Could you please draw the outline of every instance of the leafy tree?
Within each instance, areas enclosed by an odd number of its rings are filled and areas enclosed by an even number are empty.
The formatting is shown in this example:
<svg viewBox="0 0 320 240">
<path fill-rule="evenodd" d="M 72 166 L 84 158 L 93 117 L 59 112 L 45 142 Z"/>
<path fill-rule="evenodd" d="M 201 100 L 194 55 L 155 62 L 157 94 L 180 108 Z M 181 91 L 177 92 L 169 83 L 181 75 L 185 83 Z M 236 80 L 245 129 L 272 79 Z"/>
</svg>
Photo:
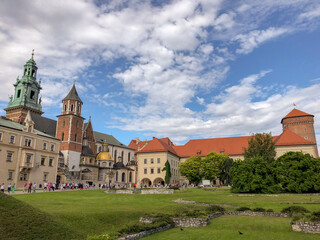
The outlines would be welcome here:
<svg viewBox="0 0 320 240">
<path fill-rule="evenodd" d="M 261 157 L 260 157 L 246 159 L 243 161 L 235 161 L 230 171 L 232 180 L 232 186 L 231 191 L 236 192 L 259 193 L 268 193 L 279 192 L 279 187 L 277 186 L 272 173 L 272 167 Z"/>
<path fill-rule="evenodd" d="M 180 164 L 179 170 L 182 176 L 184 176 L 191 182 L 197 184 L 202 180 L 202 160 L 200 156 L 194 156 L 190 157 L 184 162 Z"/>
<path fill-rule="evenodd" d="M 162 170 L 162 171 L 166 171 L 165 179 L 165 183 L 168 184 L 170 183 L 171 173 L 171 169 L 169 161 L 167 160 L 165 164 L 165 166 Z"/>
<path fill-rule="evenodd" d="M 233 159 L 231 158 L 227 158 L 227 160 L 226 158 L 220 167 L 220 172 L 221 170 L 220 176 L 221 177 L 219 177 L 221 181 L 226 182 L 224 183 L 228 185 L 231 184 L 231 179 L 230 172 L 231 168 L 233 165 Z"/>
<path fill-rule="evenodd" d="M 285 192 L 299 193 L 310 192 L 320 192 L 320 158 L 315 159 L 311 155 L 300 152 L 288 152 L 280 157 L 273 163 L 274 171 L 275 176 L 277 181 L 281 187 Z"/>
<path fill-rule="evenodd" d="M 244 157 L 247 158 L 252 158 L 261 157 L 269 163 L 272 163 L 274 160 L 276 155 L 275 146 L 271 133 L 258 133 L 253 135 L 253 137 L 249 139 L 248 144 L 248 148 L 244 148 Z"/>
<path fill-rule="evenodd" d="M 206 157 L 201 161 L 203 162 L 202 167 L 202 174 L 201 174 L 203 178 L 208 180 L 212 181 L 218 177 L 219 178 L 220 178 L 222 171 L 223 166 L 228 157 L 226 154 L 220 154 L 216 152 L 211 152 L 206 155 Z"/>
</svg>

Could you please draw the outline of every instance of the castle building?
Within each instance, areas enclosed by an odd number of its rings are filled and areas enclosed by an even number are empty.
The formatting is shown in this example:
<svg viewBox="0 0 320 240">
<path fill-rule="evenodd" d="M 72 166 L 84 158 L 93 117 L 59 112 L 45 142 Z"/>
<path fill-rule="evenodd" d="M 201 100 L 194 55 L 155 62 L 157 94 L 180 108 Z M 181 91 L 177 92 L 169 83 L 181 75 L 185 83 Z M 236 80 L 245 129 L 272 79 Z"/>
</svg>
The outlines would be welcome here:
<svg viewBox="0 0 320 240">
<path fill-rule="evenodd" d="M 36 80 L 37 72 L 37 66 L 32 52 L 32 57 L 25 63 L 22 78 L 17 80 L 15 84 L 15 95 L 10 97 L 5 117 L 0 118 L 0 155 L 14 160 L 0 166 L 1 176 L 11 176 L 9 180 L 21 187 L 19 174 L 28 173 L 22 177 L 23 181 L 50 182 L 64 183 L 69 182 L 88 184 L 112 184 L 127 185 L 136 183 L 136 164 L 134 160 L 134 150 L 119 141 L 111 135 L 98 132 L 93 130 L 91 119 L 86 123 L 82 113 L 83 103 L 78 94 L 74 83 L 68 94 L 62 101 L 62 107 L 61 114 L 57 116 L 57 120 L 47 118 L 43 116 L 40 94 L 41 82 Z M 104 152 L 108 152 L 111 157 L 104 159 Z M 4 177 L 0 177 L 0 181 L 6 182 Z M 42 171 L 34 171 L 39 166 Z M 10 138 L 14 138 L 14 143 L 11 142 Z M 25 140 L 27 145 L 23 145 Z"/>
<path fill-rule="evenodd" d="M 204 157 L 209 153 L 213 151 L 226 154 L 231 158 L 235 160 L 244 160 L 243 148 L 247 148 L 249 139 L 253 136 L 244 136 L 240 137 L 213 138 L 203 139 L 194 139 L 189 141 L 183 145 L 175 145 L 167 138 L 163 138 L 159 139 L 154 137 L 151 141 L 140 141 L 138 137 L 130 142 L 129 147 L 135 148 L 135 155 L 138 165 L 137 184 L 148 185 L 157 185 L 164 182 L 165 173 L 160 170 L 164 168 L 164 163 L 168 160 L 170 164 L 172 176 L 170 181 L 174 184 L 177 183 L 183 184 L 188 182 L 185 178 L 180 176 L 178 171 L 179 165 L 191 156 L 197 156 Z M 281 120 L 283 131 L 279 136 L 274 136 L 273 140 L 275 144 L 276 158 L 290 151 L 301 151 L 318 158 L 318 152 L 314 128 L 314 116 L 294 108 L 290 113 L 289 113 Z"/>
</svg>

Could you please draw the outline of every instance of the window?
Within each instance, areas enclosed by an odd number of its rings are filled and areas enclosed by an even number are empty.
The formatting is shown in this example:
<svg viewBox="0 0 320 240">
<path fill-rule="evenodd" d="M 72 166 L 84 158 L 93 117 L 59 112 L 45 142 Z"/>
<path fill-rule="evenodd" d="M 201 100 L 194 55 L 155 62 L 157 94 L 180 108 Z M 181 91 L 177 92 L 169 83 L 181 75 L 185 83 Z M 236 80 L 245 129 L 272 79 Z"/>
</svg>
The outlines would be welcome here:
<svg viewBox="0 0 320 240">
<path fill-rule="evenodd" d="M 47 143 L 43 143 L 43 150 L 46 150 L 47 146 Z"/>
<path fill-rule="evenodd" d="M 129 175 L 129 182 L 132 182 L 132 172 L 130 172 Z"/>
<path fill-rule="evenodd" d="M 92 164 L 92 159 L 90 159 L 90 164 Z"/>
<path fill-rule="evenodd" d="M 150 173 L 153 174 L 154 174 L 154 169 L 153 168 L 149 169 L 151 170 Z"/>
<path fill-rule="evenodd" d="M 73 111 L 74 106 L 75 105 L 71 104 L 71 111 Z"/>
<path fill-rule="evenodd" d="M 160 174 L 161 173 L 161 169 L 159 168 L 157 168 L 157 173 Z"/>
<path fill-rule="evenodd" d="M 8 180 L 12 180 L 13 178 L 13 171 L 10 171 L 9 169 L 8 174 Z"/>
<path fill-rule="evenodd" d="M 101 152 L 102 149 L 100 145 L 99 148 L 98 152 Z"/>
<path fill-rule="evenodd" d="M 144 164 L 147 164 L 147 159 L 144 159 Z"/>
<path fill-rule="evenodd" d="M 45 158 L 43 156 L 41 159 L 41 165 L 44 166 L 45 164 Z"/>
<path fill-rule="evenodd" d="M 47 181 L 48 175 L 49 174 L 45 172 L 43 177 L 43 181 Z"/>
<path fill-rule="evenodd" d="M 151 164 L 155 163 L 154 162 L 154 159 L 152 157 L 151 159 Z"/>
<path fill-rule="evenodd" d="M 10 162 L 12 161 L 12 157 L 13 153 L 9 152 L 7 154 L 7 160 L 5 161 Z"/>
<path fill-rule="evenodd" d="M 78 104 L 77 109 L 78 113 L 80 113 L 80 106 Z"/>
<path fill-rule="evenodd" d="M 125 173 L 122 173 L 122 182 L 125 182 Z"/>
<path fill-rule="evenodd" d="M 53 159 L 49 159 L 49 166 L 53 166 Z"/>
<path fill-rule="evenodd" d="M 67 109 L 67 105 L 65 103 L 64 108 L 65 113 Z"/>
<path fill-rule="evenodd" d="M 30 164 L 31 160 L 31 155 L 27 154 L 29 155 L 26 155 L 26 163 L 29 164 Z"/>
<path fill-rule="evenodd" d="M 25 146 L 31 147 L 31 139 L 25 139 Z"/>
<path fill-rule="evenodd" d="M 157 163 L 160 163 L 160 158 L 157 158 Z"/>
<path fill-rule="evenodd" d="M 51 147 L 51 151 L 54 151 L 54 144 L 52 144 Z"/>
<path fill-rule="evenodd" d="M 147 169 L 145 168 L 144 170 L 144 174 L 147 174 Z"/>
<path fill-rule="evenodd" d="M 18 98 L 20 98 L 21 94 L 21 90 L 18 90 L 17 97 Z"/>
<path fill-rule="evenodd" d="M 15 140 L 15 136 L 12 136 L 11 134 L 10 138 L 10 142 L 8 143 L 13 144 Z"/>
<path fill-rule="evenodd" d="M 64 133 L 62 131 L 61 140 L 62 141 L 64 141 Z"/>
<path fill-rule="evenodd" d="M 30 95 L 30 99 L 34 99 L 35 93 L 35 91 L 31 91 Z"/>
<path fill-rule="evenodd" d="M 19 181 L 23 181 L 27 180 L 27 174 L 26 173 L 24 174 L 25 173 L 20 173 L 19 179 L 21 180 Z"/>
<path fill-rule="evenodd" d="M 77 141 L 77 134 L 75 134 L 75 141 Z"/>
</svg>

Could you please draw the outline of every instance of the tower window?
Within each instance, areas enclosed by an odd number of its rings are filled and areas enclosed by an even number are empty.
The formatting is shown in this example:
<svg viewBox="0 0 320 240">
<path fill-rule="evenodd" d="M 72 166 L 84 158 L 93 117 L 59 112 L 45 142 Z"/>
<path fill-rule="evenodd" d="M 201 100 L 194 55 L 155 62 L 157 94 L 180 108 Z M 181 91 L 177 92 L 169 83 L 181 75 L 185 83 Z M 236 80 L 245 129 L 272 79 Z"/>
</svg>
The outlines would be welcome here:
<svg viewBox="0 0 320 240">
<path fill-rule="evenodd" d="M 64 133 L 62 133 L 61 140 L 64 141 Z"/>
<path fill-rule="evenodd" d="M 25 69 L 24 74 L 25 76 L 27 72 L 27 69 Z"/>
<path fill-rule="evenodd" d="M 35 77 L 35 70 L 32 70 L 32 77 Z"/>
<path fill-rule="evenodd" d="M 33 91 L 31 91 L 30 95 L 30 99 L 34 99 L 35 92 Z"/>
<path fill-rule="evenodd" d="M 78 113 L 80 113 L 80 106 L 78 105 L 77 107 L 78 111 L 77 109 Z"/>
<path fill-rule="evenodd" d="M 77 141 L 77 134 L 75 134 L 75 141 Z"/>
<path fill-rule="evenodd" d="M 68 110 L 67 109 L 67 105 L 64 105 L 64 111 Z"/>
<path fill-rule="evenodd" d="M 20 98 L 21 94 L 21 90 L 18 90 L 17 97 L 18 98 Z"/>
<path fill-rule="evenodd" d="M 71 111 L 73 111 L 73 107 L 74 107 L 72 103 L 71 105 Z"/>
</svg>

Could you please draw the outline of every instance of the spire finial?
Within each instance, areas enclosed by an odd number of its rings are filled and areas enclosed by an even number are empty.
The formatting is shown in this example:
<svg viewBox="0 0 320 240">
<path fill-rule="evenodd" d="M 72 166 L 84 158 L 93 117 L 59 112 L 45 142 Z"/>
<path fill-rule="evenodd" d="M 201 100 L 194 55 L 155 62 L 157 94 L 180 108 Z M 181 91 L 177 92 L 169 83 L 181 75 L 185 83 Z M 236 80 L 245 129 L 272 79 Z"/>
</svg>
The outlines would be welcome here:
<svg viewBox="0 0 320 240">
<path fill-rule="evenodd" d="M 73 85 L 75 85 L 76 81 L 76 79 L 74 79 L 74 81 Z"/>
<path fill-rule="evenodd" d="M 34 48 L 32 51 L 32 60 L 34 56 Z"/>
</svg>

